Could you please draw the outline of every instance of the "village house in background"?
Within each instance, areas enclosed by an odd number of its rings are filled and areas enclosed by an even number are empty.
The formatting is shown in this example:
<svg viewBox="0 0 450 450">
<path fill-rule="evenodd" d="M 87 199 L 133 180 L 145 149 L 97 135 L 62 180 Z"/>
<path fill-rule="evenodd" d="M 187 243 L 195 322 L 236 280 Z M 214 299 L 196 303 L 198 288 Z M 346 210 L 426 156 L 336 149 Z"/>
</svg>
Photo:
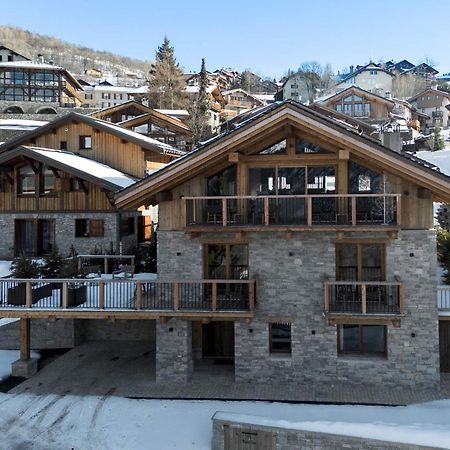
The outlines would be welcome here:
<svg viewBox="0 0 450 450">
<path fill-rule="evenodd" d="M 68 254 L 72 244 L 79 253 L 91 253 L 95 249 L 118 253 L 120 248 L 130 248 L 145 239 L 151 220 L 157 220 L 141 208 L 119 209 L 114 202 L 114 193 L 131 184 L 183 154 L 184 152 L 151 138 L 102 120 L 75 113 L 71 113 L 43 126 L 8 141 L 0 147 L 0 165 L 1 169 L 0 188 L 0 225 L 2 232 L 2 239 L 0 243 L 0 258 L 5 259 L 25 253 L 34 256 L 49 254 L 56 245 L 62 254 Z"/>
<path fill-rule="evenodd" d="M 426 121 L 426 125 L 431 128 L 437 127 L 447 129 L 449 125 L 449 123 L 450 93 L 431 88 L 430 88 L 419 93 L 408 100 L 410 104 L 414 106 L 419 111 L 428 116 L 428 120 Z"/>
</svg>

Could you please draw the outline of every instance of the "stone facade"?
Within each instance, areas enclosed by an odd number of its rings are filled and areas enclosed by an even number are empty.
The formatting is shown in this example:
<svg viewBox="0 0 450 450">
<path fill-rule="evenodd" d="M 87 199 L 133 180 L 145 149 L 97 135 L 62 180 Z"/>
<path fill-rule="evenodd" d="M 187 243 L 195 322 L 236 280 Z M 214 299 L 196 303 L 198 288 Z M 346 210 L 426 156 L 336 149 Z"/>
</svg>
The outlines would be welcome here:
<svg viewBox="0 0 450 450">
<path fill-rule="evenodd" d="M 404 295 L 405 315 L 397 329 L 392 323 L 387 325 L 387 357 L 345 356 L 337 354 L 337 327 L 328 323 L 324 316 L 324 281 L 336 279 L 336 234 L 332 232 L 308 233 L 295 233 L 291 240 L 281 233 L 248 233 L 249 277 L 258 280 L 255 316 L 251 323 L 235 322 L 235 381 L 264 383 L 271 382 L 326 382 L 338 381 L 361 384 L 381 383 L 394 386 L 434 385 L 439 379 L 438 327 L 435 284 L 436 250 L 435 232 L 431 230 L 408 230 L 399 232 L 397 239 L 388 240 L 384 234 L 354 233 L 351 238 L 367 239 L 385 237 L 386 247 L 386 281 L 400 281 L 404 283 Z M 187 240 L 181 232 L 160 231 L 158 237 L 158 276 L 163 279 L 197 279 L 202 277 L 202 245 L 197 239 Z M 271 355 L 269 348 L 269 326 L 271 322 L 291 322 L 292 351 L 289 356 Z M 180 350 L 171 339 L 172 347 L 166 346 L 163 351 L 172 350 L 164 358 L 173 360 Z M 184 362 L 186 374 L 190 371 L 188 362 Z M 182 349 L 187 344 L 183 340 Z M 160 327 L 161 335 L 165 329 Z M 191 337 L 186 331 L 189 341 Z"/>
<path fill-rule="evenodd" d="M 192 343 L 192 327 L 191 322 L 178 319 L 173 319 L 166 323 L 156 322 L 156 381 L 160 383 L 177 383 L 189 381 L 193 370 Z"/>
<path fill-rule="evenodd" d="M 301 449 L 314 450 L 337 449 L 343 448 L 352 450 L 430 450 L 437 447 L 426 446 L 372 439 L 327 433 L 308 431 L 289 427 L 289 422 L 283 421 L 283 426 L 270 426 L 270 419 L 217 412 L 213 417 L 213 427 L 212 450 L 234 450 L 233 443 L 226 444 L 225 434 L 238 434 L 242 432 L 247 432 L 246 436 L 250 441 L 246 440 L 249 446 L 255 443 L 266 449 L 281 450 L 296 450 Z"/>
<path fill-rule="evenodd" d="M 64 214 L 58 212 L 52 213 L 28 213 L 16 213 L 0 214 L 0 230 L 2 238 L 0 241 L 0 259 L 11 259 L 14 255 L 14 240 L 15 228 L 14 224 L 16 219 L 50 219 L 55 221 L 55 242 L 60 253 L 64 255 L 69 254 L 72 244 L 79 254 L 92 254 L 96 248 L 98 253 L 109 252 L 112 246 L 114 253 L 119 253 L 120 235 L 120 216 L 117 212 L 107 213 L 92 213 L 84 212 L 76 213 L 64 212 Z M 104 237 L 89 237 L 75 238 L 75 219 L 100 219 L 104 220 Z M 124 251 L 136 245 L 136 229 L 134 234 L 122 237 L 122 247 Z M 139 213 L 122 213 L 122 218 L 130 214 L 135 216 Z"/>
</svg>

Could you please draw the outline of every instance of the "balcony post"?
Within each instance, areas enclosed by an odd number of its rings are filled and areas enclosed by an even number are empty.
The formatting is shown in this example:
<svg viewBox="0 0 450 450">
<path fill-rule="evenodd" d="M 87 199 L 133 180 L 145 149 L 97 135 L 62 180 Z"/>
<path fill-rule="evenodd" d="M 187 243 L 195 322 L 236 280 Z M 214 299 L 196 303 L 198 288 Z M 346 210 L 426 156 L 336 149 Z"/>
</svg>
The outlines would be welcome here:
<svg viewBox="0 0 450 450">
<path fill-rule="evenodd" d="M 310 226 L 312 225 L 312 197 L 308 196 L 310 197 L 307 197 L 307 225 Z"/>
<path fill-rule="evenodd" d="M 181 206 L 182 222 L 182 224 L 185 228 L 187 225 L 187 202 L 185 198 L 183 196 L 181 199 L 182 208 Z M 194 201 L 195 203 L 195 199 L 190 201 Z"/>
<path fill-rule="evenodd" d="M 136 310 L 141 310 L 142 308 L 142 283 L 139 281 L 137 281 L 136 284 Z"/>
<path fill-rule="evenodd" d="M 256 281 L 255 281 L 249 284 L 249 311 L 252 312 L 254 311 L 255 303 L 255 287 Z"/>
<path fill-rule="evenodd" d="M 28 308 L 32 308 L 32 287 L 31 282 L 26 282 L 26 287 L 25 291 L 26 295 L 25 294 L 26 307 Z"/>
<path fill-rule="evenodd" d="M 67 282 L 63 282 L 62 285 L 62 308 L 67 309 L 68 307 L 68 284 Z"/>
<path fill-rule="evenodd" d="M 366 301 L 367 299 L 366 284 L 362 284 L 361 287 L 361 298 L 362 304 L 361 306 L 362 314 L 366 314 L 367 310 L 367 306 Z"/>
<path fill-rule="evenodd" d="M 178 311 L 180 306 L 180 284 L 179 282 L 175 282 L 174 285 L 174 300 L 173 307 L 174 311 Z"/>
<path fill-rule="evenodd" d="M 401 196 L 399 193 L 396 197 L 396 203 L 397 221 L 397 226 L 399 226 L 400 228 L 402 221 L 402 209 Z"/>
<path fill-rule="evenodd" d="M 356 206 L 356 198 L 357 197 L 353 196 L 351 198 L 351 210 L 352 208 L 351 214 L 352 226 L 356 226 L 357 221 Z"/>
<path fill-rule="evenodd" d="M 212 284 L 212 306 L 211 308 L 213 312 L 217 310 L 217 284 L 218 283 L 214 282 Z"/>
<path fill-rule="evenodd" d="M 105 307 L 105 282 L 103 281 L 99 281 L 98 287 L 99 293 L 98 291 L 99 303 L 99 309 L 104 309 Z"/>
<path fill-rule="evenodd" d="M 21 318 L 20 321 L 20 361 L 28 361 L 30 358 L 30 318 Z"/>
<path fill-rule="evenodd" d="M 403 284 L 399 284 L 398 286 L 399 300 L 399 310 L 400 314 L 403 314 L 404 310 L 404 289 Z"/>
<path fill-rule="evenodd" d="M 329 292 L 330 284 L 329 286 L 326 282 L 324 285 L 324 305 L 325 313 L 328 313 L 329 311 Z"/>
<path fill-rule="evenodd" d="M 227 200 L 226 198 L 222 198 L 222 218 L 223 226 L 226 227 L 227 225 Z"/>
<path fill-rule="evenodd" d="M 269 225 L 269 199 L 270 198 L 266 197 L 264 199 L 264 225 L 267 226 Z"/>
</svg>

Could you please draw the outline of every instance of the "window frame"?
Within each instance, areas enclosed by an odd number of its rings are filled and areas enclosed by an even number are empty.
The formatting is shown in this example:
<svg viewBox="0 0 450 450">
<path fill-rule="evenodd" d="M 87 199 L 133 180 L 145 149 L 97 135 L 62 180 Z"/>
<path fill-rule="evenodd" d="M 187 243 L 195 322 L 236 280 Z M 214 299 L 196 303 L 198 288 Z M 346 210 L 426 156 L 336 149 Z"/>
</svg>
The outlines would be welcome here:
<svg viewBox="0 0 450 450">
<path fill-rule="evenodd" d="M 269 334 L 268 338 L 269 338 L 268 344 L 269 354 L 273 356 L 284 356 L 288 357 L 292 356 L 292 322 L 270 321 L 268 324 Z M 273 325 L 287 325 L 289 328 L 289 350 L 279 349 L 275 349 L 273 346 Z"/>
<path fill-rule="evenodd" d="M 93 142 L 92 135 L 80 135 L 79 138 L 79 149 L 82 150 L 92 150 L 93 146 Z M 89 138 L 90 144 L 91 145 L 87 146 L 86 142 Z"/>
<path fill-rule="evenodd" d="M 337 352 L 338 356 L 353 356 L 376 357 L 382 357 L 387 358 L 388 354 L 388 345 L 387 347 L 388 331 L 387 326 L 383 324 L 339 324 L 337 327 Z M 384 350 L 381 352 L 369 352 L 365 351 L 364 344 L 364 327 L 369 327 L 374 326 L 383 327 L 384 331 L 384 342 L 383 346 Z M 345 351 L 341 349 L 341 334 L 344 326 L 351 325 L 358 326 L 359 330 L 359 351 Z"/>
</svg>

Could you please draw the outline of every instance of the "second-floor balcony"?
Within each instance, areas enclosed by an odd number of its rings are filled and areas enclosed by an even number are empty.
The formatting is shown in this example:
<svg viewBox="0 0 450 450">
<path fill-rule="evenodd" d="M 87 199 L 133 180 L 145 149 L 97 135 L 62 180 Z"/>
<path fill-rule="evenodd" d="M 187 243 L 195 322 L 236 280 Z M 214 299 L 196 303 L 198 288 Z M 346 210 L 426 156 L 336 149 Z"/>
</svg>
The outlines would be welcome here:
<svg viewBox="0 0 450 450">
<path fill-rule="evenodd" d="M 402 315 L 404 310 L 403 299 L 403 284 L 399 282 L 365 281 L 363 282 L 339 281 L 325 281 L 324 304 L 325 314 L 329 317 L 335 317 L 352 315 L 375 316 L 395 316 Z"/>
<path fill-rule="evenodd" d="M 185 226 L 193 231 L 203 228 L 228 229 L 232 227 L 243 227 L 247 229 L 266 230 L 283 227 L 291 229 L 317 228 L 380 227 L 394 229 L 400 227 L 401 205 L 401 194 L 335 194 L 333 195 L 296 195 L 200 197 L 183 197 L 183 210 L 185 221 Z"/>
</svg>

